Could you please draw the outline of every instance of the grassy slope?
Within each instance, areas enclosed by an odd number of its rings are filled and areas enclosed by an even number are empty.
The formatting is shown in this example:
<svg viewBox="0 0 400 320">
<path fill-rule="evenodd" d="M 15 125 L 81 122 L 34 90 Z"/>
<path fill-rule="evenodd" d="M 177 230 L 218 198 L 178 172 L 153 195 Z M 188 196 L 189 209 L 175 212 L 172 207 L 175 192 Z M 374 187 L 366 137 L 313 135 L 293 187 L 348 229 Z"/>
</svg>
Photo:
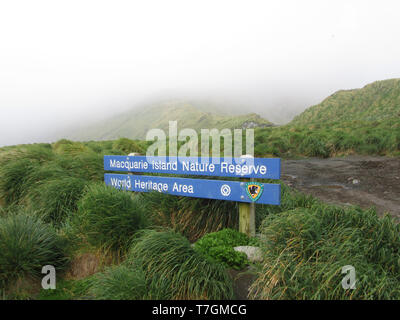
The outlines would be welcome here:
<svg viewBox="0 0 400 320">
<path fill-rule="evenodd" d="M 353 121 L 363 121 L 367 122 L 374 121 L 380 121 L 390 119 L 397 119 L 400 123 L 400 79 L 388 79 L 390 80 L 377 81 L 367 85 L 361 89 L 347 90 L 342 90 L 335 93 L 319 104 L 311 107 L 294 119 L 291 124 L 296 125 L 319 124 L 323 124 Z"/>
<path fill-rule="evenodd" d="M 327 157 L 340 155 L 353 154 L 382 155 L 400 155 L 400 78 L 382 81 L 378 81 L 368 85 L 361 89 L 338 91 L 326 99 L 320 104 L 309 108 L 293 120 L 290 124 L 275 128 L 262 128 L 256 130 L 255 151 L 257 156 L 273 155 L 282 157 L 307 156 Z"/>
<path fill-rule="evenodd" d="M 125 137 L 133 139 L 139 138 L 145 138 L 146 133 L 151 129 L 156 128 L 162 129 L 166 132 L 168 132 L 169 121 L 173 120 L 177 120 L 179 129 L 190 128 L 197 130 L 204 128 L 241 128 L 243 123 L 247 121 L 252 121 L 262 125 L 272 125 L 270 122 L 253 113 L 251 114 L 235 116 L 223 114 L 218 111 L 210 112 L 208 107 L 204 110 L 188 102 L 182 101 L 171 101 L 160 104 L 156 104 L 145 108 L 139 111 L 131 111 L 95 125 L 89 127 L 77 133 L 71 138 L 78 140 L 98 140 L 115 139 L 121 137 Z"/>
<path fill-rule="evenodd" d="M 137 298 L 139 289 L 165 299 L 172 297 L 166 289 L 173 289 L 172 298 L 187 299 L 209 298 L 214 299 L 225 298 L 230 295 L 230 282 L 221 265 L 211 263 L 194 253 L 188 241 L 183 236 L 154 231 L 163 227 L 172 228 L 195 240 L 206 233 L 237 226 L 237 209 L 232 202 L 174 197 L 158 193 L 141 195 L 141 201 L 151 213 L 153 231 L 142 234 L 137 245 L 131 249 L 128 261 L 139 261 L 138 257 L 143 257 L 142 273 L 138 272 L 136 266 L 123 265 L 92 277 L 93 272 L 104 272 L 104 265 L 121 262 L 120 257 L 125 257 L 125 250 L 122 246 L 113 251 L 109 263 L 105 252 L 97 262 L 98 269 L 91 269 L 81 262 L 82 253 L 99 252 L 105 248 L 89 244 L 99 229 L 108 244 L 114 239 L 113 234 L 105 232 L 104 223 L 110 228 L 118 215 L 120 225 L 131 226 L 131 214 L 121 215 L 116 209 L 121 202 L 119 197 L 111 198 L 96 194 L 93 188 L 87 188 L 83 194 L 72 189 L 58 188 L 53 186 L 67 186 L 66 180 L 84 179 L 87 185 L 95 185 L 103 180 L 102 154 L 122 154 L 120 147 L 126 148 L 129 143 L 106 142 L 73 143 L 65 140 L 54 144 L 28 145 L 0 150 L 0 198 L 9 199 L 0 210 L 0 241 L 3 254 L 0 264 L 0 299 L 77 299 L 104 298 L 119 299 L 124 289 L 125 298 Z M 257 268 L 257 281 L 253 284 L 250 298 L 260 299 L 398 299 L 400 295 L 399 225 L 389 218 L 378 218 L 375 211 L 350 208 L 342 209 L 333 205 L 326 205 L 315 199 L 296 192 L 283 185 L 281 206 L 256 205 L 257 229 L 268 240 L 263 245 L 263 264 Z M 40 232 L 35 243 L 30 236 L 23 246 L 14 244 L 21 239 L 20 234 L 34 234 L 26 231 L 27 223 L 13 214 L 16 209 L 29 216 L 40 215 L 45 221 L 32 225 L 40 227 L 45 231 L 53 225 L 65 242 L 63 249 L 74 267 L 80 266 L 80 272 L 85 274 L 85 279 L 76 276 L 70 278 L 60 274 L 57 292 L 40 292 L 39 296 L 32 289 L 31 281 L 40 288 L 40 279 L 21 278 L 22 286 L 8 288 L 5 292 L 1 282 L 2 272 L 4 280 L 10 280 L 9 274 L 16 274 L 20 265 L 32 266 L 38 255 L 31 255 L 29 247 L 44 238 Z M 97 201 L 108 201 L 109 216 L 98 223 L 88 223 L 89 230 L 82 230 L 80 221 L 71 218 L 86 214 L 81 205 L 88 196 L 97 200 L 90 205 L 97 217 Z M 348 264 L 356 266 L 358 279 L 357 290 L 344 291 L 341 286 L 341 268 Z M 30 274 L 40 274 L 42 263 L 36 264 L 25 270 Z M 44 260 L 51 261 L 51 254 L 56 251 L 52 249 L 44 252 Z M 52 218 L 62 216 L 65 223 L 60 224 Z M 167 263 L 160 263 L 160 252 L 165 255 Z M 78 195 L 67 202 L 61 201 L 69 195 Z M 98 279 L 93 292 L 88 292 L 93 286 L 92 279 Z M 56 215 L 42 215 L 52 209 Z M 125 195 L 110 189 L 109 194 Z M 130 242 L 132 234 L 127 234 L 126 243 Z M 20 260 L 19 264 L 13 263 L 15 256 Z"/>
<path fill-rule="evenodd" d="M 312 156 L 325 157 L 350 154 L 387 155 L 400 155 L 400 79 L 391 79 L 372 83 L 361 89 L 338 91 L 319 104 L 311 107 L 295 118 L 290 124 L 279 127 L 271 127 L 269 122 L 256 114 L 238 115 L 225 115 L 215 106 L 184 101 L 172 101 L 153 105 L 136 113 L 131 112 L 95 126 L 85 129 L 85 132 L 78 132 L 75 138 L 80 140 L 115 139 L 119 137 L 136 137 L 143 138 L 148 130 L 152 128 L 159 128 L 168 132 L 168 120 L 178 120 L 179 129 L 188 128 L 198 129 L 205 128 L 241 128 L 246 121 L 252 121 L 262 126 L 255 131 L 255 153 L 257 157 L 268 156 L 290 157 L 305 156 Z"/>
</svg>

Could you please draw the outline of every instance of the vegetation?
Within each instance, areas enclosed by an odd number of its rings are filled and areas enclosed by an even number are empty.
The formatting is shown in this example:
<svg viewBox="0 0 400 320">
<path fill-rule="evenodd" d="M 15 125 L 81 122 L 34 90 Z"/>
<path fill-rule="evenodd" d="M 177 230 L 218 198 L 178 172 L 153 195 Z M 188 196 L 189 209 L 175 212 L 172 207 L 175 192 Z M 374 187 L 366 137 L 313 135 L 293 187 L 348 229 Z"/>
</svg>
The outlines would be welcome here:
<svg viewBox="0 0 400 320">
<path fill-rule="evenodd" d="M 361 89 L 338 91 L 319 104 L 309 108 L 287 125 L 276 127 L 256 114 L 251 114 L 231 116 L 221 113 L 216 106 L 205 106 L 182 101 L 173 101 L 149 106 L 138 112 L 130 112 L 89 128 L 77 134 L 79 140 L 90 139 L 116 139 L 122 137 L 143 139 L 150 128 L 159 128 L 168 133 L 169 120 L 177 120 L 180 128 L 192 128 L 198 131 L 207 128 L 228 129 L 255 127 L 255 155 L 260 156 L 299 157 L 326 157 L 350 154 L 389 155 L 400 155 L 400 79 L 373 82 Z M 113 148 L 132 152 L 125 142 L 117 140 Z M 136 148 L 140 152 L 140 147 L 136 141 Z"/>
<path fill-rule="evenodd" d="M 232 202 L 174 197 L 158 193 L 133 194 L 106 187 L 101 183 L 103 173 L 102 156 L 106 154 L 122 154 L 121 145 L 111 141 L 83 143 L 86 151 L 71 155 L 58 153 L 53 145 L 18 146 L 0 151 L 0 193 L 4 202 L 0 212 L 0 275 L 4 298 L 72 299 L 233 299 L 232 280 L 226 271 L 226 267 L 239 269 L 247 262 L 243 256 L 233 251 L 233 246 L 252 244 L 252 240 L 230 229 L 237 229 L 238 217 L 236 204 Z M 257 278 L 251 288 L 251 299 L 387 299 L 399 297 L 399 227 L 389 218 L 378 218 L 375 212 L 354 208 L 346 209 L 325 205 L 311 196 L 307 196 L 282 185 L 282 204 L 278 206 L 258 205 L 256 209 L 256 223 L 263 251 L 263 262 L 257 271 Z M 107 247 L 117 257 L 96 269 L 100 272 L 90 277 L 64 280 L 62 275 L 57 278 L 58 288 L 55 292 L 21 293 L 21 289 L 9 287 L 15 278 L 24 279 L 39 277 L 42 265 L 58 265 L 65 269 L 76 254 L 88 247 L 99 248 Z M 345 265 L 356 266 L 358 280 L 357 289 L 346 291 L 341 288 L 341 268 Z M 118 264 L 103 269 L 109 262 Z M 33 282 L 21 280 L 27 287 Z M 189 242 L 197 242 L 193 248 Z M 161 227 L 174 230 L 157 229 Z"/>
<path fill-rule="evenodd" d="M 74 226 L 85 237 L 88 242 L 95 246 L 109 246 L 115 248 L 121 247 L 123 248 L 127 246 L 137 231 L 148 225 L 145 208 L 138 196 L 134 196 L 129 192 L 122 191 L 100 184 L 93 184 L 88 187 L 85 193 L 78 203 L 78 209 L 71 221 Z"/>
<path fill-rule="evenodd" d="M 276 128 L 266 128 L 256 129 L 255 152 L 258 156 L 271 155 L 286 157 L 304 156 L 309 157 L 328 157 L 349 154 L 382 155 L 400 155 L 400 79 L 391 79 L 393 80 L 378 81 L 368 85 L 361 89 L 339 91 L 327 98 L 320 104 L 309 108 L 297 117 L 288 125 Z"/>
<path fill-rule="evenodd" d="M 135 262 L 131 264 L 123 264 L 109 268 L 103 273 L 98 274 L 94 280 L 90 290 L 95 299 L 104 300 L 168 300 L 172 298 L 172 291 L 168 279 L 162 279 L 156 276 L 152 279 L 146 278 L 146 273 L 143 269 L 140 263 Z"/>
<path fill-rule="evenodd" d="M 145 152 L 148 142 L 123 138 L 132 134 L 128 129 L 136 123 L 135 131 L 144 134 L 150 126 L 165 129 L 171 116 L 179 120 L 181 125 L 193 128 L 259 126 L 255 131 L 255 154 L 259 157 L 326 157 L 350 154 L 400 155 L 399 79 L 370 84 L 362 89 L 335 93 L 319 105 L 309 109 L 286 126 L 274 127 L 256 115 L 234 116 L 218 115 L 184 103 L 135 115 L 124 123 L 110 121 L 109 133 L 119 140 L 78 142 L 63 139 L 53 144 L 22 145 L 0 149 L 0 297 L 10 299 L 233 299 L 232 281 L 226 268 L 242 269 L 247 262 L 245 255 L 232 250 L 236 246 L 257 244 L 263 251 L 262 265 L 256 265 L 256 279 L 252 285 L 249 297 L 253 299 L 400 299 L 400 227 L 389 217 L 379 218 L 374 210 L 364 210 L 354 207 L 345 209 L 323 203 L 315 198 L 297 192 L 282 184 L 282 201 L 280 206 L 256 205 L 256 225 L 260 238 L 257 242 L 235 231 L 238 225 L 238 208 L 235 202 L 177 197 L 158 193 L 134 194 L 113 189 L 103 185 L 103 156 Z M 37 284 L 43 265 L 54 265 L 62 273 L 57 275 L 57 290 L 32 292 L 24 289 Z M 342 269 L 346 264 L 356 267 L 357 282 L 355 291 L 341 288 Z M 99 259 L 76 259 L 89 250 L 101 252 L 105 248 L 109 256 Z M 71 270 L 79 267 L 95 270 L 77 277 Z M 111 126 L 118 123 L 118 131 Z"/>
<path fill-rule="evenodd" d="M 319 200 L 313 197 L 294 190 L 290 188 L 283 184 L 281 184 L 281 203 L 279 206 L 263 205 L 256 205 L 256 225 L 258 233 L 263 220 L 270 215 L 274 215 L 281 212 L 287 211 L 298 208 L 310 208 L 321 203 Z"/>
<path fill-rule="evenodd" d="M 64 239 L 58 235 L 55 229 L 50 225 L 45 223 L 32 212 L 27 211 L 23 208 L 19 208 L 0 216 L 0 287 L 3 287 L 11 281 L 15 281 L 19 278 L 28 277 L 36 278 L 41 274 L 42 267 L 46 265 L 52 265 L 56 267 L 59 272 L 66 268 L 68 261 L 67 254 L 65 250 L 66 244 Z"/>
<path fill-rule="evenodd" d="M 90 295 L 89 291 L 93 284 L 93 277 L 83 278 L 85 279 L 73 280 L 69 280 L 61 279 L 57 281 L 56 290 L 45 290 L 43 289 L 39 292 L 38 297 L 39 300 L 85 300 L 94 298 Z"/>
<path fill-rule="evenodd" d="M 202 199 L 179 197 L 163 194 L 155 192 L 143 194 L 141 196 L 146 204 L 147 211 L 151 212 L 154 222 L 158 225 L 170 228 L 185 235 L 189 240 L 193 242 L 210 232 L 214 232 L 227 227 L 235 229 L 238 225 L 238 212 L 237 203 L 229 201 L 222 201 L 206 199 Z"/>
<path fill-rule="evenodd" d="M 145 151 L 145 150 L 140 147 L 135 141 L 125 138 L 120 138 L 113 143 L 113 149 L 116 150 L 120 150 L 123 152 L 120 154 L 129 154 L 133 152 L 141 153 Z"/>
<path fill-rule="evenodd" d="M 9 204 L 19 201 L 23 196 L 29 184 L 27 182 L 29 175 L 44 163 L 54 158 L 54 155 L 49 147 L 42 145 L 33 145 L 28 147 L 26 145 L 16 149 L 10 149 L 0 153 L 0 197 L 8 204 Z"/>
<path fill-rule="evenodd" d="M 83 179 L 71 177 L 58 177 L 60 178 L 49 179 L 42 181 L 30 189 L 32 190 L 25 196 L 24 200 L 30 207 L 35 209 L 43 218 L 47 222 L 52 222 L 54 225 L 59 226 L 72 214 L 77 210 L 77 203 L 82 195 L 87 182 Z"/>
<path fill-rule="evenodd" d="M 172 299 L 187 299 L 191 300 L 206 299 L 214 300 L 219 299 L 229 299 L 233 297 L 233 292 L 230 278 L 225 269 L 222 265 L 210 261 L 194 250 L 188 240 L 180 234 L 173 231 L 166 231 L 149 230 L 143 231 L 142 235 L 133 245 L 128 255 L 128 263 L 133 264 L 140 261 L 148 278 L 156 279 L 156 281 L 161 287 L 165 286 L 165 281 L 168 281 Z"/>
<path fill-rule="evenodd" d="M 240 270 L 244 268 L 248 262 L 246 254 L 234 250 L 235 247 L 242 246 L 256 245 L 257 241 L 248 237 L 244 234 L 232 229 L 223 229 L 221 231 L 207 234 L 195 243 L 194 249 L 213 260 L 214 260 L 222 264 L 226 267 Z"/>
<path fill-rule="evenodd" d="M 185 235 L 190 241 L 194 242 L 206 234 L 212 232 L 218 231 L 226 227 L 233 228 L 237 228 L 238 224 L 238 210 L 237 203 L 228 201 L 222 201 L 205 199 L 178 197 L 156 192 L 141 194 L 144 203 L 146 203 L 147 211 L 152 213 L 153 220 L 158 225 L 170 228 Z"/>
<path fill-rule="evenodd" d="M 292 124 L 299 125 L 305 125 L 316 124 L 320 125 L 346 123 L 354 121 L 371 122 L 386 120 L 395 119 L 400 117 L 400 79 L 389 79 L 391 80 L 377 81 L 367 85 L 363 89 L 346 90 L 342 90 L 335 93 L 327 98 L 321 103 L 315 106 L 309 108 L 304 112 L 293 120 Z"/>
<path fill-rule="evenodd" d="M 163 103 L 145 106 L 139 111 L 136 110 L 130 111 L 84 129 L 71 135 L 78 140 L 100 140 L 108 139 L 112 140 L 124 137 L 132 139 L 145 139 L 147 132 L 151 129 L 158 128 L 163 130 L 168 134 L 169 120 L 178 121 L 179 129 L 186 128 L 191 128 L 197 130 L 205 128 L 215 128 L 219 129 L 228 128 L 240 128 L 244 125 L 252 123 L 261 126 L 272 126 L 270 122 L 253 113 L 251 114 L 235 116 L 229 115 L 219 112 L 215 106 L 211 107 L 207 110 L 190 102 L 180 101 L 171 101 Z"/>
<path fill-rule="evenodd" d="M 263 267 L 258 272 L 258 277 L 252 286 L 250 297 L 254 299 L 400 299 L 400 261 L 399 259 L 400 227 L 388 216 L 379 219 L 374 210 L 363 210 L 355 208 L 346 209 L 320 204 L 307 208 L 300 208 L 267 216 L 262 224 Z M 344 290 L 341 285 L 344 275 L 340 273 L 345 265 L 350 265 L 355 267 L 357 279 L 355 290 Z"/>
</svg>

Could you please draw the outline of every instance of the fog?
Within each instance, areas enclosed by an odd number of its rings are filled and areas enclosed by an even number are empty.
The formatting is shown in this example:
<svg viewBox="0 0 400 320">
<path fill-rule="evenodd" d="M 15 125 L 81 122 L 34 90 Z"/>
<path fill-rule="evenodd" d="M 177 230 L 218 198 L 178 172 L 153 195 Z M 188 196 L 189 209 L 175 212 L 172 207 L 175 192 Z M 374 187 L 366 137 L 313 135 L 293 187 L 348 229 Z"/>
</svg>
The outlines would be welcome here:
<svg viewBox="0 0 400 320">
<path fill-rule="evenodd" d="M 0 3 L 0 145 L 53 141 L 56 133 L 72 125 L 85 124 L 129 109 L 145 105 L 146 101 L 174 97 L 192 97 L 198 99 L 217 99 L 245 104 L 244 112 L 257 112 L 266 118 L 274 111 L 278 110 L 289 118 L 340 89 L 358 88 L 376 80 L 400 77 L 400 25 L 398 1 L 280 1 L 172 1 L 73 1 L 1 1 Z"/>
</svg>

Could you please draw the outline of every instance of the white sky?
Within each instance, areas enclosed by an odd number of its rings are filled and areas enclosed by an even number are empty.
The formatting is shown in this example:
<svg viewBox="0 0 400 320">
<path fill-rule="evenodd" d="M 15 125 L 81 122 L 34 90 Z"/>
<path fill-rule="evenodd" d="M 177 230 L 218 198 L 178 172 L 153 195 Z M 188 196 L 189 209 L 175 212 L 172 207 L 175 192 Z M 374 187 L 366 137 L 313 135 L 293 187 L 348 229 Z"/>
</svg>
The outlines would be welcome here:
<svg viewBox="0 0 400 320">
<path fill-rule="evenodd" d="M 258 112 L 267 118 L 269 108 L 286 107 L 285 111 L 302 110 L 338 90 L 359 87 L 376 80 L 400 77 L 400 5 L 398 1 L 342 1 L 338 0 L 326 1 L 251 1 L 191 0 L 173 1 L 84 1 L 40 1 L 0 1 L 0 145 L 52 140 L 51 135 L 56 130 L 80 121 L 99 118 L 131 107 L 141 101 L 160 95 L 190 95 L 200 97 L 217 96 L 244 102 L 249 105 L 248 110 Z"/>
</svg>

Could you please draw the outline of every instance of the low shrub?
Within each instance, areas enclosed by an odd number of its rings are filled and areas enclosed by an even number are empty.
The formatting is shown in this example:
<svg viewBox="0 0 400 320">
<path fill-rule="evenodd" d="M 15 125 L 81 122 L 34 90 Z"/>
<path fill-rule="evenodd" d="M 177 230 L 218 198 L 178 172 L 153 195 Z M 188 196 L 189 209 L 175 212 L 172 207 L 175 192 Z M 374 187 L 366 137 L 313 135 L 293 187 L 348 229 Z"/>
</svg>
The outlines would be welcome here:
<svg viewBox="0 0 400 320">
<path fill-rule="evenodd" d="M 208 299 L 212 300 L 223 299 L 229 299 L 233 297 L 233 292 L 231 280 L 225 269 L 222 265 L 213 262 L 194 250 L 188 240 L 180 234 L 170 230 L 163 231 L 151 230 L 146 230 L 142 232 L 141 237 L 135 240 L 128 254 L 127 263 L 133 265 L 139 260 L 147 278 L 151 279 L 156 287 L 168 285 L 171 292 L 171 298 L 179 300 L 193 299 L 195 300 Z"/>
<path fill-rule="evenodd" d="M 256 245 L 257 241 L 254 239 L 250 239 L 247 235 L 231 229 L 225 229 L 218 232 L 208 234 L 196 242 L 194 248 L 199 252 L 213 260 L 222 264 L 226 267 L 233 268 L 239 270 L 243 269 L 248 262 L 246 254 L 234 250 L 235 247 L 242 246 Z"/>
<path fill-rule="evenodd" d="M 54 228 L 50 225 L 46 224 L 32 212 L 27 212 L 24 208 L 19 208 L 19 210 L 14 212 L 10 212 L 0 217 L 0 281 L 4 284 L 9 283 L 11 280 L 26 276 L 35 278 L 41 275 L 42 266 L 51 265 L 55 267 L 58 272 L 64 270 L 67 265 L 68 261 L 65 250 L 66 244 L 64 239 L 59 236 Z"/>
<path fill-rule="evenodd" d="M 137 231 L 147 226 L 148 222 L 146 211 L 140 198 L 130 192 L 118 190 L 104 185 L 104 184 L 97 183 L 89 186 L 78 203 L 78 209 L 71 222 L 81 234 L 85 235 L 88 242 L 95 246 L 99 246 L 103 245 L 115 248 L 125 248 Z"/>
</svg>

